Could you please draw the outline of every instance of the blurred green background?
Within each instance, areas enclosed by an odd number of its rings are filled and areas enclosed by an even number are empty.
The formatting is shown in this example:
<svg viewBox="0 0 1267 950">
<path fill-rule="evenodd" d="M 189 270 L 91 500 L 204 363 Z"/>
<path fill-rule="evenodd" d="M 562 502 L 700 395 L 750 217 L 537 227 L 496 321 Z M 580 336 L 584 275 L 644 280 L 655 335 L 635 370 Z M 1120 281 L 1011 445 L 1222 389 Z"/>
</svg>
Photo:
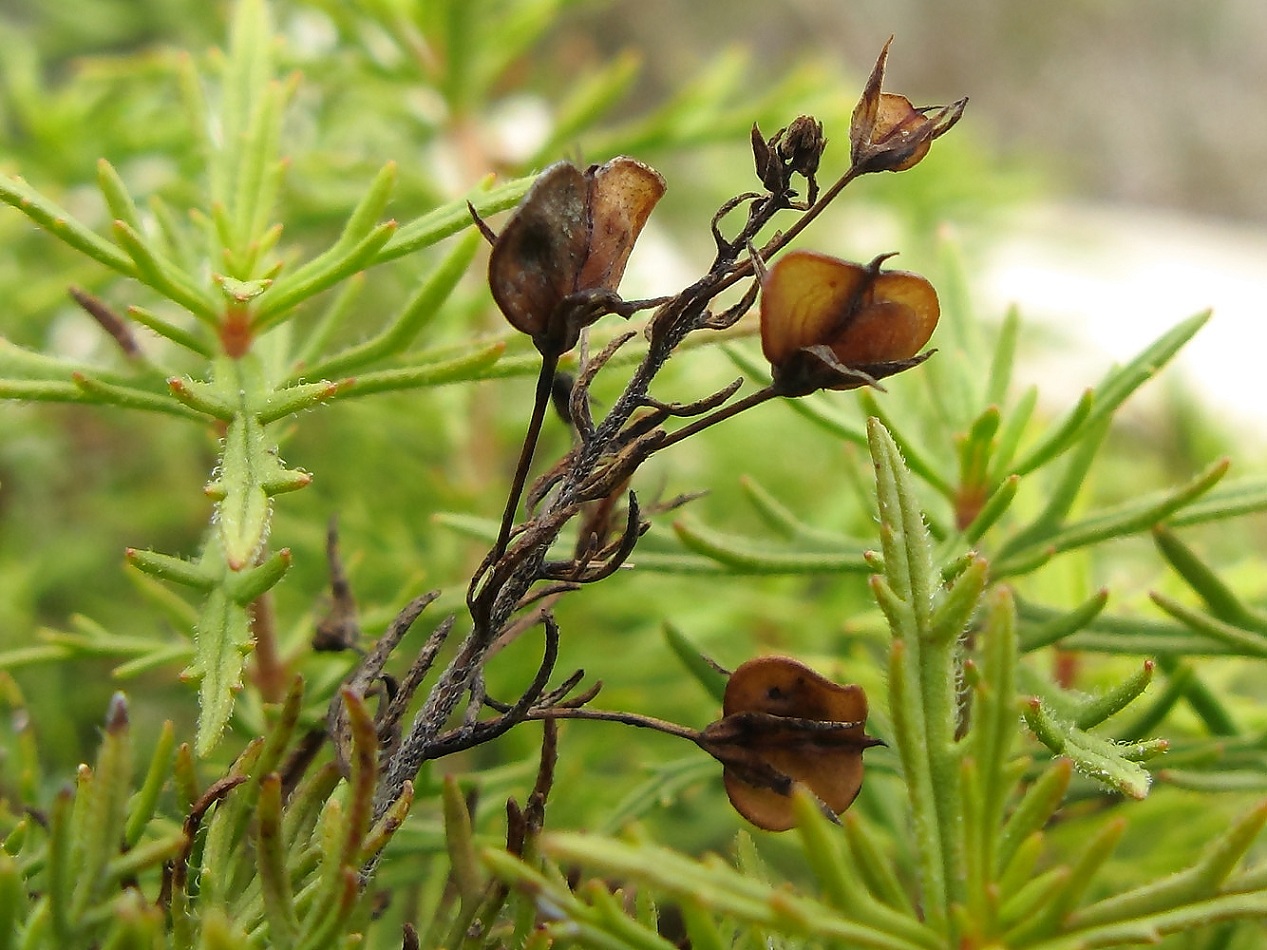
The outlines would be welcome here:
<svg viewBox="0 0 1267 950">
<path fill-rule="evenodd" d="M 306 74 L 290 119 L 288 147 L 296 156 L 282 200 L 287 242 L 310 252 L 328 242 L 347 209 L 383 161 L 398 160 L 403 173 L 393 212 L 404 220 L 489 171 L 528 170 L 549 129 L 550 111 L 582 76 L 630 52 L 643 61 L 641 77 L 604 122 L 558 144 L 553 152 L 597 159 L 626 148 L 663 170 L 671 187 L 629 269 L 627 296 L 672 291 L 695 278 L 712 250 L 706 222 L 721 201 L 752 186 L 747 126 L 755 117 L 768 133 L 805 110 L 827 123 L 829 169 L 841 170 L 849 112 L 883 40 L 896 33 L 888 86 L 926 104 L 971 96 L 968 117 L 912 173 L 864 181 L 808 234 L 809 246 L 862 259 L 900 249 L 902 266 L 946 280 L 961 266 L 978 305 L 950 317 L 991 328 L 1003 315 L 986 279 L 1031 209 L 1046 202 L 1129 203 L 1221 218 L 1260 232 L 1267 218 L 1267 124 L 1267 67 L 1261 55 L 1267 11 L 1260 3 L 1139 0 L 1038 5 L 994 2 L 592 2 L 570 5 L 465 114 L 445 112 L 420 65 L 407 59 L 376 17 L 392 3 L 278 3 L 287 65 Z M 281 445 L 287 463 L 315 473 L 312 487 L 277 500 L 274 539 L 295 551 L 295 568 L 277 593 L 284 640 L 302 645 L 324 605 L 324 525 L 335 514 L 367 631 L 375 634 L 410 595 L 438 585 L 448 592 L 433 612 L 454 608 L 483 547 L 432 519 L 439 512 L 493 517 L 500 509 L 532 384 L 525 378 L 351 402 L 303 414 Z M 78 407 L 1 404 L 0 409 L 0 649 L 15 650 L 83 615 L 117 633 L 163 637 L 166 623 L 132 584 L 121 557 L 127 545 L 193 555 L 212 506 L 200 491 L 214 461 L 214 437 L 176 421 Z M 181 199 L 195 165 L 179 117 L 171 63 L 179 48 L 201 54 L 223 39 L 226 5 L 182 0 L 29 2 L 0 3 L 0 159 L 100 229 L 105 212 L 93 188 L 98 157 L 109 157 L 135 189 Z M 869 687 L 881 682 L 873 648 L 882 638 L 861 578 L 679 578 L 634 570 L 563 602 L 564 668 L 580 667 L 606 684 L 601 703 L 700 726 L 716 716 L 715 704 L 683 672 L 661 635 L 667 620 L 727 667 L 765 650 L 799 653 Z M 643 500 L 708 488 L 689 516 L 723 530 L 757 534 L 759 521 L 742 501 L 741 476 L 749 476 L 822 530 L 870 538 L 865 458 L 783 406 L 774 405 L 680 447 L 640 475 Z M 6 338 L 91 360 L 111 360 L 110 345 L 65 296 L 73 282 L 125 307 L 130 293 L 8 211 L 0 216 L 0 294 Z M 120 685 L 105 659 L 18 668 L 53 784 L 91 752 L 110 691 L 126 688 L 146 729 L 171 716 L 189 730 L 195 697 L 170 667 Z M 1262 451 L 1227 420 L 1194 406 L 1193 387 L 1155 385 L 1153 407 L 1128 416 L 1094 488 L 1108 502 L 1171 482 L 1230 449 L 1251 462 Z M 602 826 L 624 796 L 674 763 L 700 760 L 676 740 L 595 723 L 567 727 L 556 802 L 571 824 Z M 1074 602 L 1109 583 L 1134 606 L 1162 573 L 1145 541 L 1059 563 L 1039 587 L 1050 600 Z M 671 842 L 692 849 L 734 828 L 714 775 L 695 770 L 665 817 Z M 1066 405 L 1063 377 L 1085 372 L 1068 328 L 1046 322 L 1027 331 L 1021 347 L 1035 377 L 1057 393 L 1043 411 L 1054 415 Z M 498 326 L 477 272 L 428 331 L 427 345 L 445 344 Z M 656 390 L 661 399 L 693 398 L 734 378 L 736 368 L 717 352 L 684 356 Z M 1261 522 L 1208 539 L 1236 580 L 1263 594 Z M 362 303 L 366 328 L 403 299 L 426 262 L 409 258 L 368 273 Z M 534 725 L 440 768 L 461 771 L 529 760 L 539 739 Z M 684 113 L 671 134 L 640 119 L 710 82 L 725 87 L 725 109 Z M 931 426 L 937 398 L 912 374 L 891 383 L 885 405 Z M 507 696 L 534 666 L 537 646 L 525 640 L 493 665 L 491 691 Z M 1132 353 L 1190 310 L 1147 316 L 1127 342 Z M 567 432 L 552 419 L 539 458 L 552 458 L 567 447 Z M 648 550 L 677 550 L 663 523 L 647 540 Z M 595 391 L 613 399 L 615 381 Z"/>
</svg>

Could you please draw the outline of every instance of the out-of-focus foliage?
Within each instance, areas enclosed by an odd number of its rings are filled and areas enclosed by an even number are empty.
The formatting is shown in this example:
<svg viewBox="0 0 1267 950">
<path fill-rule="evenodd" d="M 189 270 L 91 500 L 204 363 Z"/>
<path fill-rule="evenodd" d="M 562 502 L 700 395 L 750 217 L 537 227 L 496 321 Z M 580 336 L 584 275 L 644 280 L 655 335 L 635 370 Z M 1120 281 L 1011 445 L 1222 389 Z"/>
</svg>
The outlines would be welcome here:
<svg viewBox="0 0 1267 950">
<path fill-rule="evenodd" d="M 1261 867 L 1237 870 L 1265 814 L 1246 799 L 1267 789 L 1256 666 L 1267 653 L 1254 514 L 1267 504 L 1263 477 L 1230 468 L 1199 419 L 1161 418 L 1155 425 L 1202 436 L 1146 441 L 1114 414 L 1201 326 L 1200 316 L 1175 328 L 1069 408 L 1014 386 L 1014 355 L 1028 344 L 1019 318 L 991 326 L 971 305 L 971 248 L 937 236 L 940 221 L 986 219 L 1015 183 L 995 177 L 968 122 L 914 170 L 856 186 L 868 227 L 837 210 L 809 234 L 823 251 L 872 256 L 895 248 L 941 290 L 943 316 L 932 361 L 877 392 L 827 394 L 761 408 L 658 457 L 639 477 L 644 497 L 711 492 L 643 537 L 628 570 L 559 605 L 561 665 L 604 680 L 603 704 L 698 726 L 716 718 L 715 669 L 763 652 L 794 653 L 872 696 L 874 732 L 892 746 L 867 753 L 868 781 L 841 832 L 802 799 L 799 841 L 739 834 L 738 871 L 697 853 L 730 850 L 736 834 L 715 763 L 673 738 L 597 722 L 563 723 L 550 787 L 536 724 L 434 765 L 419 777 L 408 822 L 369 822 L 375 737 L 351 699 L 353 765 L 344 781 L 328 762 L 293 790 L 284 779 L 354 657 L 312 651 L 313 626 L 327 612 L 326 522 L 335 515 L 366 638 L 377 637 L 411 595 L 441 587 L 432 615 L 458 610 L 509 482 L 537 354 L 499 325 L 474 258 L 466 197 L 490 214 L 515 204 L 531 173 L 562 156 L 632 154 L 661 168 L 670 188 L 629 268 L 641 294 L 676 292 L 713 250 L 708 215 L 729 196 L 753 188 L 748 131 L 815 113 L 843 164 L 856 84 L 822 62 L 776 77 L 739 52 L 707 61 L 670 100 L 635 115 L 619 106 L 638 80 L 638 51 L 607 60 L 561 40 L 578 4 L 555 0 L 342 3 L 72 3 L 26 5 L 0 19 L 0 165 L 11 210 L 0 216 L 0 326 L 0 660 L 9 724 L 0 734 L 0 946 L 20 921 L 26 945 L 327 946 L 361 931 L 371 946 L 400 946 L 402 924 L 417 925 L 423 944 L 661 946 L 682 929 L 699 946 L 807 941 L 890 947 L 986 946 L 1080 947 L 1178 932 L 1189 947 L 1247 946 L 1264 911 Z M 764 378 L 753 340 L 684 351 L 657 382 L 659 399 L 691 398 L 736 374 Z M 181 670 L 203 673 L 204 697 L 229 697 L 255 598 L 267 589 L 277 655 L 248 658 L 233 709 L 223 701 L 192 755 L 199 706 Z M 72 285 L 133 320 L 144 358 L 131 357 L 67 295 Z M 489 695 L 515 694 L 538 659 L 516 642 L 487 666 Z M 214 364 L 237 304 L 251 313 L 252 372 Z M 958 689 L 974 690 L 983 719 L 955 736 Z M 518 848 L 504 849 L 507 796 L 526 802 Z M 548 418 L 539 457 L 561 456 L 571 434 Z M 356 876 L 390 839 L 367 894 Z M 579 836 L 628 830 L 636 821 L 650 841 Z M 576 867 L 594 880 L 571 889 L 561 870 Z M 546 838 L 532 789 L 550 797 Z M 168 919 L 139 897 L 167 894 Z M 920 603 L 946 582 L 937 614 Z"/>
</svg>

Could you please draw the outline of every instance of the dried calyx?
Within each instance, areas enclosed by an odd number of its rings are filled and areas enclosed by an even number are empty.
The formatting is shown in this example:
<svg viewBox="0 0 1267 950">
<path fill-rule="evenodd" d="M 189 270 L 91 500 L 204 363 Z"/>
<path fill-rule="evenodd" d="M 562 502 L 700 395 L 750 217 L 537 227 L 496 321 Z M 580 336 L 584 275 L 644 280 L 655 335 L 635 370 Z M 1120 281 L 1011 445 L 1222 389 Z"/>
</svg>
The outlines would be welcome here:
<svg viewBox="0 0 1267 950">
<path fill-rule="evenodd" d="M 900 171 L 914 167 L 928 152 L 932 141 L 946 132 L 960 119 L 968 100 L 964 98 L 945 106 L 914 107 L 905 96 L 881 92 L 891 37 L 878 58 L 859 102 L 853 112 L 850 133 L 852 167 L 855 172 Z"/>
<path fill-rule="evenodd" d="M 568 161 L 554 164 L 540 175 L 499 236 L 495 236 L 489 264 L 489 284 L 495 301 L 512 326 L 530 336 L 541 353 L 559 355 L 575 346 L 581 330 L 606 313 L 623 312 L 623 303 L 616 292 L 635 241 L 665 189 L 664 179 L 654 169 L 631 158 L 621 157 L 583 171 Z"/>
</svg>

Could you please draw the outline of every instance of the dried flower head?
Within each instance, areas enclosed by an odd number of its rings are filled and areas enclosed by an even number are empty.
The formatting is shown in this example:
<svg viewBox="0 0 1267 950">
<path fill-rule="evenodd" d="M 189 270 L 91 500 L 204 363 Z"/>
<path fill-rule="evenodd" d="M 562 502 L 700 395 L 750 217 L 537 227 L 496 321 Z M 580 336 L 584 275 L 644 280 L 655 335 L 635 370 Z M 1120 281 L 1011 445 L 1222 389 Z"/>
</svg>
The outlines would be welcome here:
<svg viewBox="0 0 1267 950">
<path fill-rule="evenodd" d="M 541 352 L 562 353 L 574 346 L 581 330 L 620 303 L 616 291 L 635 241 L 665 189 L 664 180 L 654 169 L 629 157 L 619 157 L 583 172 L 570 162 L 555 163 L 541 174 L 495 241 L 489 262 L 489 283 L 495 301 L 513 327 L 530 335 Z"/>
<path fill-rule="evenodd" d="M 858 685 L 837 685 L 795 660 L 784 657 L 761 657 L 744 663 L 731 674 L 724 694 L 723 718 L 703 730 L 700 745 L 723 764 L 725 789 L 734 808 L 749 821 L 767 831 L 784 831 L 796 825 L 791 793 L 798 783 L 812 792 L 832 815 L 848 809 L 860 790 L 863 777 L 862 751 L 882 743 L 864 732 L 868 707 L 865 694 Z"/>
<path fill-rule="evenodd" d="M 863 93 L 853 113 L 850 132 L 852 165 L 856 172 L 901 171 L 916 165 L 928 152 L 933 140 L 948 131 L 960 118 L 967 103 L 966 97 L 946 106 L 914 107 L 906 97 L 881 91 L 889 47 L 892 41 L 890 37 L 877 60 Z"/>
<path fill-rule="evenodd" d="M 814 252 L 797 250 L 786 253 L 763 275 L 760 323 L 763 350 L 772 367 L 775 386 L 782 395 L 803 395 L 823 388 L 848 389 L 870 384 L 918 364 L 930 354 L 916 356 L 932 335 L 939 318 L 939 304 L 935 290 L 927 280 L 910 272 L 881 270 L 882 256 L 865 266 Z"/>
</svg>

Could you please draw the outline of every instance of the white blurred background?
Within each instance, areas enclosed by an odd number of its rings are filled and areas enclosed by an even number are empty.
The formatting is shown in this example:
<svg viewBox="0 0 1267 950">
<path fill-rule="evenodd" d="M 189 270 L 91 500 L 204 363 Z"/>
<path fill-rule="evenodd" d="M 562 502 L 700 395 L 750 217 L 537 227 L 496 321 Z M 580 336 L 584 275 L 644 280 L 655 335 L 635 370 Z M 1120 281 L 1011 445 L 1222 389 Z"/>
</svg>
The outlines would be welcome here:
<svg viewBox="0 0 1267 950">
<path fill-rule="evenodd" d="M 1024 201 L 978 272 L 978 301 L 987 315 L 1016 302 L 1025 316 L 1076 336 L 1082 348 L 1043 370 L 1072 387 L 1094 382 L 1109 362 L 1128 359 L 1172 324 L 1209 307 L 1215 316 L 1182 356 L 1179 371 L 1228 421 L 1251 428 L 1267 441 L 1267 68 L 1267 4 L 1260 0 L 1067 0 L 1056 3 L 979 0 L 642 0 L 605 5 L 594 14 L 589 36 L 614 50 L 631 44 L 648 55 L 646 98 L 662 98 L 712 54 L 735 44 L 752 48 L 763 75 L 776 78 L 803 58 L 835 56 L 861 77 L 888 35 L 896 34 L 887 86 L 924 104 L 970 95 L 967 123 L 992 162 L 1037 168 L 1043 183 L 1033 201 Z"/>
</svg>

